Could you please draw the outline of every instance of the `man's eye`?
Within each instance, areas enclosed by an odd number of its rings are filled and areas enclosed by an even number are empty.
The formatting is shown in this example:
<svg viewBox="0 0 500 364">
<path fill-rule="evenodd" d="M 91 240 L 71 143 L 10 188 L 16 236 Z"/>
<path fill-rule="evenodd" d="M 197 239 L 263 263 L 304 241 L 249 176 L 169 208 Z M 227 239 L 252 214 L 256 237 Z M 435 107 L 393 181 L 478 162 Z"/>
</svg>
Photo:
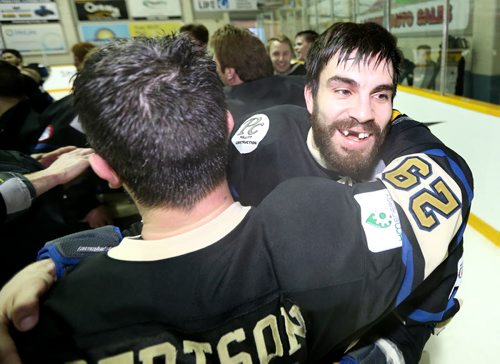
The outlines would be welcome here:
<svg viewBox="0 0 500 364">
<path fill-rule="evenodd" d="M 336 93 L 342 96 L 348 96 L 352 93 L 348 90 L 346 89 L 338 89 L 334 91 L 336 92 L 334 93 Z"/>
<path fill-rule="evenodd" d="M 390 99 L 390 95 L 389 94 L 381 93 L 380 94 L 376 94 L 375 97 L 380 100 L 388 100 Z"/>
</svg>

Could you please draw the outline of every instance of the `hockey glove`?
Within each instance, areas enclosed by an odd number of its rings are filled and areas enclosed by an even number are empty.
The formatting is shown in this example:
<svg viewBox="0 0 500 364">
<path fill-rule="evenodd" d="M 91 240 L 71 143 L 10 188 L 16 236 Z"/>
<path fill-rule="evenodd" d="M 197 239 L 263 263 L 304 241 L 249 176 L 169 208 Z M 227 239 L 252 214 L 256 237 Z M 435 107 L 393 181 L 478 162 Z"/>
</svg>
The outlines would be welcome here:
<svg viewBox="0 0 500 364">
<path fill-rule="evenodd" d="M 37 260 L 47 259 L 48 258 L 52 259 L 56 266 L 57 279 L 62 278 L 65 274 L 79 264 L 81 260 L 94 255 L 108 251 L 111 248 L 118 245 L 123 238 L 119 228 L 111 225 L 79 232 L 56 239 L 49 242 L 38 252 Z"/>
</svg>

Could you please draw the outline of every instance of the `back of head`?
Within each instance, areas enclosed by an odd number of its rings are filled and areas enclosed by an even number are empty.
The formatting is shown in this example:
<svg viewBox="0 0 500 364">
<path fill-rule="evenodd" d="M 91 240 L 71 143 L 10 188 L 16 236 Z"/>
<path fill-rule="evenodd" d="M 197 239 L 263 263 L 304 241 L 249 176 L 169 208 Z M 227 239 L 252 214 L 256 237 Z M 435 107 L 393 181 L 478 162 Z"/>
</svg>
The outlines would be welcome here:
<svg viewBox="0 0 500 364">
<path fill-rule="evenodd" d="M 208 42 L 209 38 L 209 32 L 207 28 L 202 24 L 186 24 L 182 26 L 181 26 L 179 30 L 180 33 L 187 33 L 194 39 L 199 42 L 200 42 L 201 45 L 206 46 Z"/>
<path fill-rule="evenodd" d="M 364 63 L 375 57 L 378 63 L 385 61 L 393 67 L 393 74 L 394 96 L 399 78 L 399 68 L 402 61 L 402 53 L 397 47 L 397 39 L 388 31 L 380 25 L 373 23 L 364 23 L 342 22 L 335 23 L 325 30 L 313 44 L 308 54 L 306 63 L 307 65 L 306 86 L 311 88 L 314 95 L 317 94 L 320 75 L 327 64 L 337 53 L 340 62 L 347 62 L 354 51 L 356 52 L 355 57 L 355 63 Z"/>
<path fill-rule="evenodd" d="M 17 98 L 21 98 L 27 95 L 27 82 L 23 76 L 18 68 L 9 63 L 5 61 L 0 60 L 0 97 Z"/>
<path fill-rule="evenodd" d="M 263 43 L 254 35 L 250 31 L 228 24 L 216 30 L 211 39 L 211 46 L 222 70 L 226 68 L 234 68 L 239 77 L 243 82 L 247 82 L 263 78 L 272 76 L 273 72 L 273 67 Z"/>
<path fill-rule="evenodd" d="M 204 48 L 194 43 L 189 37 L 180 35 L 154 38 L 139 37 L 132 39 L 119 39 L 101 47 L 86 60 L 84 68 L 78 73 L 74 83 L 75 108 L 91 145 L 115 170 L 136 200 L 144 206 L 189 208 L 224 180 L 227 157 L 227 138 L 228 134 L 224 91 L 213 61 L 209 58 Z"/>
<path fill-rule="evenodd" d="M 312 30 L 303 30 L 305 31 L 301 31 L 296 34 L 296 38 L 300 36 L 304 38 L 308 43 L 313 43 L 319 36 L 319 35 L 316 31 Z"/>
<path fill-rule="evenodd" d="M 85 57 L 89 51 L 96 47 L 93 43 L 87 42 L 80 42 L 73 45 L 71 51 L 73 53 L 75 66 L 78 70 L 80 68 L 82 63 L 83 63 Z"/>
</svg>

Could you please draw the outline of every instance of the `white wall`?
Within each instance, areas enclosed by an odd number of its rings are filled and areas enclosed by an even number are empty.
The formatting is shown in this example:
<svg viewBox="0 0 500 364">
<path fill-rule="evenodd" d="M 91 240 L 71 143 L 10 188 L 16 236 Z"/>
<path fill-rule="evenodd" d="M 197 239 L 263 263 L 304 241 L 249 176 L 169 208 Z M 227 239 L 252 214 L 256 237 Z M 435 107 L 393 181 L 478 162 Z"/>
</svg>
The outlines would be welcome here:
<svg viewBox="0 0 500 364">
<path fill-rule="evenodd" d="M 500 132 L 500 117 L 449 104 L 426 97 L 399 90 L 395 100 L 395 108 L 419 121 L 426 122 L 441 122 L 438 124 L 430 127 L 434 134 L 440 138 L 445 144 L 455 150 L 466 160 L 474 175 L 474 186 L 475 194 L 472 206 L 472 213 L 479 217 L 497 230 L 500 230 L 500 143 L 498 139 Z"/>
</svg>

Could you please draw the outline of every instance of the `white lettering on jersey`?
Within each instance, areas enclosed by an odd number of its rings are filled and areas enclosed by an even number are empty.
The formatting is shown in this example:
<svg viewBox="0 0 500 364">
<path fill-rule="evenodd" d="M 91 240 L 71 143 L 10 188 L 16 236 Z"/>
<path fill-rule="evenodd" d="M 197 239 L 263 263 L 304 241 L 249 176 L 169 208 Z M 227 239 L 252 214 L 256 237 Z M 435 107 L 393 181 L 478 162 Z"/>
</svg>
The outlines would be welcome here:
<svg viewBox="0 0 500 364">
<path fill-rule="evenodd" d="M 388 165 L 382 176 L 382 180 L 393 199 L 402 209 L 411 225 L 425 259 L 425 278 L 447 257 L 449 244 L 462 224 L 461 203 L 462 196 L 460 188 L 453 178 L 435 161 L 425 154 L 419 153 L 397 158 Z"/>
<path fill-rule="evenodd" d="M 212 353 L 212 349 L 209 343 L 203 342 L 205 343 L 200 343 L 192 341 L 186 340 L 183 343 L 183 350 L 184 354 L 188 354 L 193 353 L 195 354 L 196 363 L 204 364 L 207 362 L 205 353 L 211 354 Z"/>
<path fill-rule="evenodd" d="M 232 137 L 231 141 L 240 154 L 246 154 L 255 150 L 266 135 L 269 129 L 269 119 L 267 115 L 263 114 L 255 114 L 244 122 Z"/>
<path fill-rule="evenodd" d="M 363 229 L 365 233 L 369 250 L 375 253 L 397 248 L 402 246 L 401 229 L 400 221 L 394 204 L 388 191 L 386 190 L 380 190 L 371 192 L 361 193 L 354 196 L 361 208 L 361 217 Z"/>
<path fill-rule="evenodd" d="M 285 355 L 283 343 L 288 343 L 289 350 L 287 355 L 292 355 L 303 347 L 296 337 L 306 338 L 306 324 L 299 307 L 294 305 L 287 311 L 284 307 L 280 307 L 280 314 L 270 314 L 257 321 L 251 333 L 247 332 L 254 338 L 247 337 L 247 334 L 242 327 L 222 335 L 219 339 L 216 346 L 218 362 L 229 363 L 252 364 L 252 357 L 248 351 L 235 351 L 235 343 L 242 343 L 246 341 L 245 348 L 250 349 L 249 345 L 253 344 L 260 363 L 270 363 L 274 357 L 281 357 Z M 144 364 L 151 364 L 157 359 L 162 358 L 165 363 L 172 364 L 178 361 L 184 362 L 186 358 L 178 358 L 183 354 L 192 357 L 194 353 L 196 362 L 202 364 L 207 362 L 206 354 L 212 354 L 212 345 L 207 342 L 197 342 L 189 340 L 183 340 L 182 348 L 177 348 L 168 341 L 137 350 L 139 361 Z M 128 351 L 119 354 L 100 359 L 97 364 L 134 364 L 134 351 Z M 86 364 L 86 360 L 77 360 L 67 364 Z M 286 335 L 279 328 L 278 322 L 285 326 Z"/>
</svg>

